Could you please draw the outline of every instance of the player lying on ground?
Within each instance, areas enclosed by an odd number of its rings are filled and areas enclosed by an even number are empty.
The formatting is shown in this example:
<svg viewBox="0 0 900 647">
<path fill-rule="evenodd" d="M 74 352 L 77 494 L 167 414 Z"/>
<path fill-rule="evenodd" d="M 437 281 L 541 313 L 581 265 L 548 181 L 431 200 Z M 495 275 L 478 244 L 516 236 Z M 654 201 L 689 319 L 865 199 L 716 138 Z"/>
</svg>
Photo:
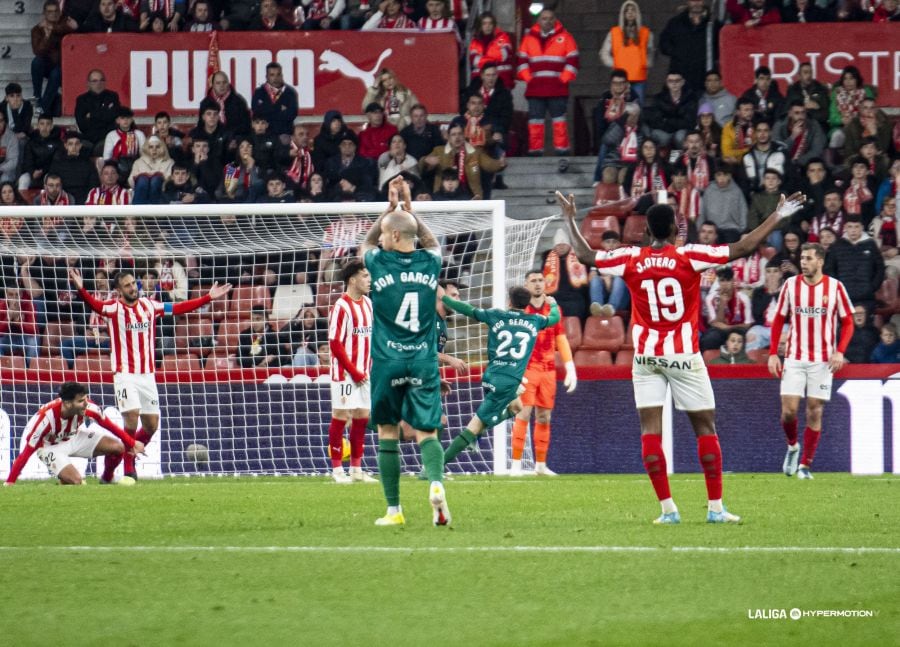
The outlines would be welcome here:
<svg viewBox="0 0 900 647">
<path fill-rule="evenodd" d="M 435 321 L 438 281 L 441 268 L 440 245 L 430 229 L 412 212 L 409 186 L 398 176 L 389 185 L 390 206 L 372 226 L 361 249 L 366 267 L 371 274 L 373 314 L 372 353 L 372 401 L 371 420 L 377 425 L 379 442 L 378 461 L 380 476 L 388 508 L 386 514 L 374 523 L 381 526 L 401 525 L 405 523 L 399 495 L 400 457 L 399 453 L 400 421 L 405 419 L 415 432 L 423 464 L 430 480 L 429 497 L 435 525 L 448 525 L 451 519 L 443 483 L 443 452 L 436 434 L 441 425 L 440 376 L 439 372 Z M 402 196 L 404 209 L 396 208 Z M 423 249 L 416 249 L 417 238 Z"/>
<path fill-rule="evenodd" d="M 13 464 L 5 485 L 9 486 L 15 483 L 33 453 L 45 464 L 51 475 L 65 485 L 82 485 L 82 476 L 69 460 L 73 457 L 90 458 L 101 455 L 120 458 L 126 451 L 132 455 L 144 452 L 144 445 L 140 440 L 136 440 L 104 415 L 100 407 L 88 398 L 86 387 L 76 382 L 66 382 L 61 385 L 57 398 L 42 406 L 39 410 L 27 423 L 23 433 L 26 439 L 25 447 Z M 85 427 L 86 417 L 116 437 L 111 437 L 96 426 Z"/>
<path fill-rule="evenodd" d="M 174 303 L 163 303 L 140 295 L 135 276 L 125 269 L 113 276 L 113 284 L 118 295 L 116 299 L 101 301 L 85 289 L 81 274 L 76 268 L 69 268 L 69 278 L 76 287 L 79 295 L 96 314 L 107 319 L 110 342 L 110 354 L 117 407 L 122 414 L 125 431 L 147 445 L 159 427 L 159 395 L 155 378 L 155 325 L 157 317 L 185 314 L 227 294 L 231 288 L 231 284 L 220 285 L 216 283 L 211 287 L 208 294 L 191 300 Z M 120 461 L 115 456 L 107 459 L 101 481 L 110 482 Z M 137 478 L 134 454 L 125 454 L 124 472 L 127 477 Z M 138 431 L 139 421 L 143 429 Z"/>
<path fill-rule="evenodd" d="M 728 512 L 722 501 L 722 454 L 715 427 L 715 400 L 707 369 L 699 351 L 698 326 L 700 295 L 700 273 L 708 269 L 751 254 L 783 220 L 802 208 L 806 197 L 798 193 L 786 200 L 782 195 L 777 208 L 762 224 L 737 243 L 713 246 L 689 244 L 676 248 L 673 243 L 678 233 L 674 209 L 667 204 L 655 204 L 647 211 L 647 225 L 651 243 L 646 247 L 622 247 L 609 252 L 598 252 L 590 248 L 577 226 L 574 196 L 565 197 L 557 191 L 557 197 L 573 246 L 581 262 L 596 266 L 601 274 L 623 277 L 631 294 L 633 333 L 635 352 L 632 371 L 635 400 L 640 419 L 643 462 L 662 507 L 662 514 L 654 523 L 675 524 L 680 522 L 680 514 L 671 496 L 662 444 L 662 414 L 668 385 L 676 408 L 687 412 L 697 438 L 699 459 L 704 473 L 708 495 L 707 521 L 711 523 L 737 523 L 741 518 Z"/>
<path fill-rule="evenodd" d="M 830 400 L 833 375 L 845 365 L 844 353 L 854 333 L 853 308 L 845 287 L 839 280 L 822 274 L 826 250 L 818 243 L 806 243 L 801 248 L 800 266 L 801 275 L 787 279 L 781 289 L 771 329 L 769 369 L 773 376 L 781 378 L 782 423 L 788 446 L 783 465 L 784 475 L 807 479 L 813 479 L 810 469 L 821 434 L 824 404 Z M 806 395 L 806 420 L 802 458 L 799 451 L 797 415 L 800 399 Z M 783 370 L 777 351 L 785 321 L 790 323 Z M 845 231 L 851 227 L 863 228 L 861 222 L 847 221 Z M 839 319 L 840 339 L 836 342 Z"/>
<path fill-rule="evenodd" d="M 341 270 L 341 278 L 347 289 L 329 313 L 328 337 L 331 357 L 331 390 L 332 418 L 329 428 L 329 444 L 333 478 L 337 483 L 374 482 L 373 478 L 363 472 L 361 467 L 370 407 L 370 393 L 369 374 L 371 367 L 372 304 L 368 296 L 371 285 L 371 276 L 360 260 L 351 260 Z M 342 465 L 344 430 L 350 420 L 350 476 L 346 474 Z"/>
<path fill-rule="evenodd" d="M 556 302 L 551 300 L 549 316 L 526 313 L 525 309 L 529 304 L 532 295 L 523 287 L 512 287 L 509 292 L 509 310 L 491 309 L 478 309 L 466 303 L 454 300 L 446 295 L 441 298 L 444 303 L 458 313 L 488 325 L 488 365 L 482 376 L 482 384 L 485 394 L 485 398 L 466 427 L 451 443 L 444 453 L 444 464 L 449 463 L 481 434 L 487 426 L 493 426 L 514 415 L 523 408 L 518 398 L 524 372 L 540 331 L 557 323 L 561 317 Z"/>
</svg>

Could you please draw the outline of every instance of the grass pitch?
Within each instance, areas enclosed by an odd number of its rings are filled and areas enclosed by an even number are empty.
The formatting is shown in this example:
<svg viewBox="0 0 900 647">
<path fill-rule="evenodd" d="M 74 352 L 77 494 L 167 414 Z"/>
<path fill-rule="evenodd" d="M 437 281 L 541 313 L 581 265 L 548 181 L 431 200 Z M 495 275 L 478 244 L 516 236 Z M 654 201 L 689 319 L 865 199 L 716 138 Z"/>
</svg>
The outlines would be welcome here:
<svg viewBox="0 0 900 647">
<path fill-rule="evenodd" d="M 725 475 L 725 499 L 730 510 L 746 518 L 741 526 L 710 526 L 705 521 L 705 487 L 700 475 L 673 476 L 672 489 L 684 520 L 679 527 L 655 527 L 649 523 L 659 512 L 649 484 L 643 476 L 584 476 L 549 479 L 461 478 L 446 484 L 455 526 L 433 529 L 425 484 L 405 477 L 400 488 L 408 524 L 403 528 L 375 528 L 372 522 L 385 511 L 379 484 L 337 485 L 319 478 L 171 479 L 126 488 L 23 483 L 0 492 L 0 645 L 492 645 L 725 644 L 895 645 L 900 634 L 900 515 L 896 514 L 900 480 L 817 473 L 815 482 L 803 482 L 774 475 Z M 873 612 L 870 617 L 832 617 L 821 612 L 847 612 Z M 789 618 L 791 608 L 807 614 L 795 621 Z"/>
</svg>

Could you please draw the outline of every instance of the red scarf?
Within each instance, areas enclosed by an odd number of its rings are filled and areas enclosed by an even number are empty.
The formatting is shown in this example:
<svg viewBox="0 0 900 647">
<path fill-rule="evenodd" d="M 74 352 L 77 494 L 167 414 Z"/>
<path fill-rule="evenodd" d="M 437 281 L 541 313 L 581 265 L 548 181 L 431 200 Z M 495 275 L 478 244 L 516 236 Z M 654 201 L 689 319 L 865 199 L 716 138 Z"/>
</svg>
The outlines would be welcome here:
<svg viewBox="0 0 900 647">
<path fill-rule="evenodd" d="M 482 117 L 475 117 L 466 112 L 465 114 L 466 122 L 466 126 L 464 134 L 466 140 L 474 147 L 484 146 L 486 143 L 486 134 L 485 130 L 481 125 Z"/>
<path fill-rule="evenodd" d="M 217 102 L 219 109 L 219 120 L 224 126 L 226 123 L 226 116 L 225 103 L 230 96 L 232 91 L 230 84 L 223 95 L 216 94 L 211 88 L 207 96 Z"/>
<path fill-rule="evenodd" d="M 762 265 L 761 260 L 762 258 L 759 252 L 755 252 L 752 256 L 735 261 L 732 265 L 734 273 L 735 284 L 739 287 L 748 287 L 758 282 L 762 275 L 761 269 Z"/>
<path fill-rule="evenodd" d="M 847 91 L 840 86 L 835 94 L 838 109 L 841 115 L 853 117 L 857 115 L 859 105 L 865 98 L 865 90 L 861 88 L 851 91 Z"/>
<path fill-rule="evenodd" d="M 854 179 L 844 194 L 843 208 L 848 215 L 860 215 L 862 211 L 862 205 L 872 199 L 872 193 L 869 189 L 865 181 Z"/>
<path fill-rule="evenodd" d="M 678 209 L 678 213 L 691 221 L 695 221 L 700 214 L 700 192 L 690 185 L 679 191 L 670 186 L 668 190 L 675 198 Z"/>
<path fill-rule="evenodd" d="M 695 188 L 701 191 L 705 190 L 708 186 L 710 182 L 709 168 L 706 154 L 702 154 L 696 158 L 696 162 L 692 169 L 691 160 L 688 153 L 684 153 L 683 158 L 687 171 L 688 182 Z"/>
<path fill-rule="evenodd" d="M 624 112 L 625 101 L 623 97 L 615 98 L 617 97 L 611 97 L 607 102 L 604 117 L 605 120 L 611 122 L 618 120 Z"/>
<path fill-rule="evenodd" d="M 754 145 L 753 136 L 753 127 L 752 122 L 738 122 L 736 119 L 733 126 L 735 134 L 735 141 L 738 148 L 750 148 Z"/>
<path fill-rule="evenodd" d="M 643 159 L 636 167 L 632 179 L 630 191 L 630 196 L 636 199 L 645 193 L 650 190 L 656 191 L 663 190 L 666 186 L 666 178 L 661 165 L 654 161 L 649 167 Z"/>
<path fill-rule="evenodd" d="M 162 13 L 167 19 L 171 19 L 174 15 L 172 1 L 170 0 L 149 0 L 149 13 Z"/>
<path fill-rule="evenodd" d="M 299 148 L 295 142 L 291 139 L 291 150 L 297 153 L 291 166 L 286 175 L 298 186 L 304 189 L 308 189 L 309 178 L 314 173 L 314 169 L 311 158 L 311 155 L 308 148 Z"/>
<path fill-rule="evenodd" d="M 118 5 L 121 7 L 123 14 L 132 18 L 138 19 L 140 15 L 140 8 L 141 0 L 119 0 Z"/>
<path fill-rule="evenodd" d="M 795 161 L 808 150 L 808 141 L 809 129 L 808 125 L 805 125 L 800 136 L 796 137 L 791 145 L 789 156 L 792 161 Z M 788 125 L 788 129 L 792 131 L 793 124 L 789 122 Z"/>
<path fill-rule="evenodd" d="M 50 199 L 46 189 L 40 191 L 39 197 L 41 206 L 64 206 L 70 204 L 67 193 L 65 191 L 61 191 L 55 201 Z"/>
<path fill-rule="evenodd" d="M 490 98 L 491 100 L 492 91 L 488 90 L 482 85 L 481 92 L 483 99 L 485 107 L 489 106 Z"/>
<path fill-rule="evenodd" d="M 637 128 L 632 126 L 626 126 L 624 136 L 620 143 L 618 150 L 621 161 L 627 163 L 635 163 L 638 159 L 638 147 Z"/>
<path fill-rule="evenodd" d="M 230 163 L 225 166 L 224 173 L 224 185 L 227 191 L 236 188 L 238 183 L 242 183 L 245 189 L 248 189 L 250 185 L 250 174 L 244 171 L 242 165 L 235 163 Z"/>
<path fill-rule="evenodd" d="M 560 270 L 560 259 L 559 254 L 552 249 L 547 256 L 543 269 L 543 273 L 545 278 L 545 290 L 546 294 L 555 294 L 560 286 L 561 273 Z M 570 286 L 574 288 L 580 288 L 588 284 L 588 278 L 586 268 L 578 259 L 573 250 L 570 250 L 566 255 L 566 266 Z"/>
<path fill-rule="evenodd" d="M 332 0 L 313 0 L 307 10 L 307 15 L 309 19 L 316 20 L 321 20 L 327 17 L 334 6 L 335 2 Z"/>
<path fill-rule="evenodd" d="M 456 163 L 458 171 L 458 177 L 461 186 L 468 188 L 468 182 L 465 170 L 465 163 L 466 155 L 465 146 L 464 144 L 456 155 Z"/>
<path fill-rule="evenodd" d="M 879 237 L 883 247 L 897 247 L 897 238 L 896 219 L 894 215 L 890 214 L 886 215 L 882 215 L 882 223 L 879 232 Z"/>
<path fill-rule="evenodd" d="M 415 29 L 415 24 L 408 17 L 403 14 L 399 14 L 396 18 L 389 18 L 385 16 L 381 19 L 377 25 L 377 28 L 382 29 Z"/>
<path fill-rule="evenodd" d="M 284 85 L 280 88 L 276 88 L 268 83 L 264 83 L 264 87 L 269 97 L 272 104 L 277 103 L 284 90 Z"/>
<path fill-rule="evenodd" d="M 112 159 L 117 160 L 122 157 L 137 157 L 139 154 L 138 142 L 134 130 L 123 132 L 117 128 L 119 139 L 114 146 L 112 152 Z"/>
<path fill-rule="evenodd" d="M 166 260 L 161 263 L 159 271 L 159 286 L 162 291 L 172 291 L 175 287 L 175 283 L 171 260 Z"/>
</svg>

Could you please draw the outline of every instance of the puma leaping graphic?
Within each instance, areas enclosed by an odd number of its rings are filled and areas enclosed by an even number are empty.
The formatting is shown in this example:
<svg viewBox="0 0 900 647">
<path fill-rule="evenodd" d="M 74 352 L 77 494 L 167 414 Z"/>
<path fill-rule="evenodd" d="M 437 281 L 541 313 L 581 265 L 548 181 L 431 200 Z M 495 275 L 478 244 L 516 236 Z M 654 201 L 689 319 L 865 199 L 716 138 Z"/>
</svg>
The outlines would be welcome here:
<svg viewBox="0 0 900 647">
<path fill-rule="evenodd" d="M 375 77 L 383 62 L 386 59 L 392 54 L 392 49 L 388 48 L 381 53 L 378 58 L 376 63 L 371 70 L 362 70 L 344 56 L 332 50 L 326 50 L 321 53 L 319 58 L 320 62 L 318 69 L 327 72 L 338 72 L 346 77 L 360 80 L 366 89 L 374 85 Z"/>
</svg>

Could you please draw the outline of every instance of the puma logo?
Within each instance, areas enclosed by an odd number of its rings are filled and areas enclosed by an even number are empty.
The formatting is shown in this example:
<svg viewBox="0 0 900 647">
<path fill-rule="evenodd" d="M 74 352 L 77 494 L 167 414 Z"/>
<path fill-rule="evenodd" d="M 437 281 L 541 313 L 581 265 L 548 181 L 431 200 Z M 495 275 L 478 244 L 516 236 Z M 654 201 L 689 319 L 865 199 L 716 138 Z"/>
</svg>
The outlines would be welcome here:
<svg viewBox="0 0 900 647">
<path fill-rule="evenodd" d="M 374 85 L 376 73 L 381 67 L 383 61 L 392 55 L 392 49 L 388 48 L 379 55 L 376 63 L 371 70 L 364 70 L 358 67 L 341 54 L 329 49 L 322 52 L 319 58 L 320 64 L 317 70 L 327 72 L 339 72 L 345 77 L 357 79 L 362 82 L 366 89 Z"/>
</svg>

